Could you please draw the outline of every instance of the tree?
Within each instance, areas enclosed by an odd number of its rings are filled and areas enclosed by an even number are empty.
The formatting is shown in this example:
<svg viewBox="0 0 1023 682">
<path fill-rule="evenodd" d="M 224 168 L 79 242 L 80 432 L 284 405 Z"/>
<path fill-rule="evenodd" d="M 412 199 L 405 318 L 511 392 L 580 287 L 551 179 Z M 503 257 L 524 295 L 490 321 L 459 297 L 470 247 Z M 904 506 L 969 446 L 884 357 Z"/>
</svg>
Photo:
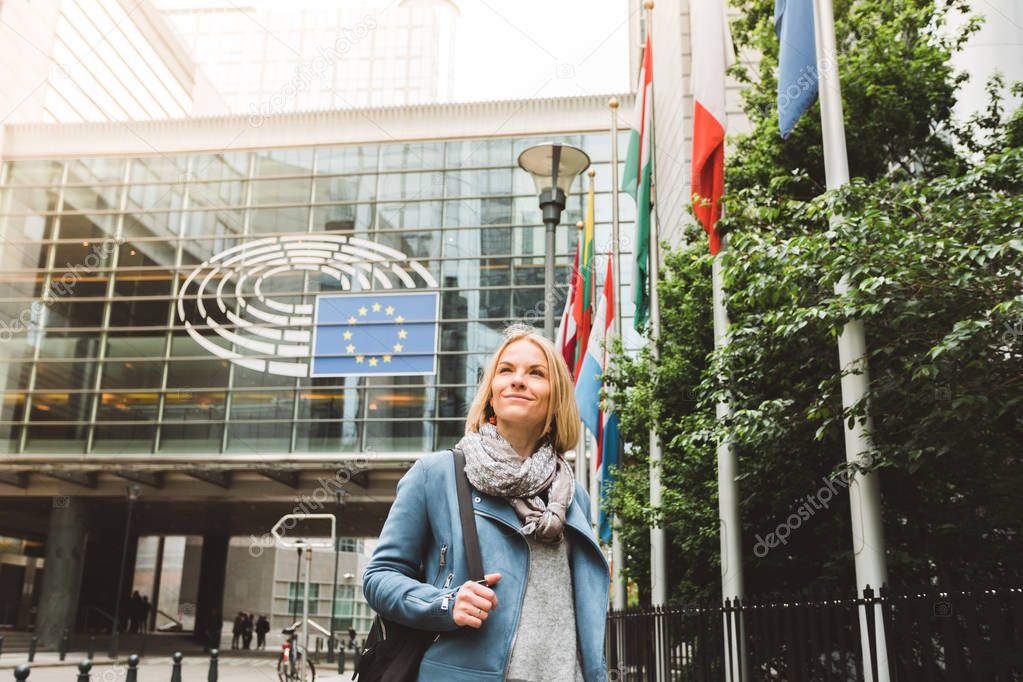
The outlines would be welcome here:
<svg viewBox="0 0 1023 682">
<path fill-rule="evenodd" d="M 764 55 L 755 74 L 738 71 L 747 83 L 745 106 L 753 131 L 736 139 L 728 162 L 724 229 L 732 234 L 724 264 L 733 342 L 723 352 L 714 352 L 711 335 L 710 259 L 702 232 L 690 231 L 688 245 L 666 256 L 661 288 L 662 322 L 659 364 L 647 354 L 622 362 L 613 381 L 625 436 L 634 446 L 620 469 L 611 504 L 626 522 L 627 569 L 642 586 L 648 585 L 646 428 L 654 416 L 659 422 L 665 449 L 663 523 L 669 534 L 669 581 L 674 599 L 717 596 L 719 587 L 715 443 L 730 437 L 738 449 L 747 588 L 751 594 L 813 586 L 854 584 L 842 423 L 863 415 L 866 405 L 842 411 L 836 338 L 847 318 L 864 319 L 867 335 L 875 441 L 870 466 L 881 472 L 890 577 L 892 584 L 996 580 L 1023 572 L 1019 486 L 1023 483 L 1023 237 L 1023 116 L 1006 117 L 997 104 L 999 82 L 992 84 L 992 107 L 964 126 L 950 116 L 961 76 L 952 72 L 948 59 L 976 25 L 949 34 L 946 21 L 963 4 L 918 0 L 862 0 L 838 4 L 836 18 L 852 183 L 839 192 L 825 193 L 818 113 L 812 108 L 784 143 L 778 137 L 774 100 L 777 48 L 770 27 L 772 1 L 745 0 L 735 41 Z M 714 406 L 722 397 L 731 403 L 734 415 L 725 425 L 715 421 Z M 832 286 L 845 273 L 855 285 L 847 296 L 837 297 Z M 844 219 L 831 228 L 827 218 L 836 211 Z"/>
</svg>

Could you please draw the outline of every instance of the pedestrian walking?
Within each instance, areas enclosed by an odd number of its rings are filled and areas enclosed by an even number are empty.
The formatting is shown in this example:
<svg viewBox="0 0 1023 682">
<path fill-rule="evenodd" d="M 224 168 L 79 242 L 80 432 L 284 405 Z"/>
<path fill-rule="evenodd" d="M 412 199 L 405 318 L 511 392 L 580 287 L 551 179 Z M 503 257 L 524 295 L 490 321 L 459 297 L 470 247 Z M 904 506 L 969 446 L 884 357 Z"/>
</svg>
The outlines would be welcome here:
<svg viewBox="0 0 1023 682">
<path fill-rule="evenodd" d="M 467 417 L 464 436 L 455 447 L 464 454 L 483 564 L 503 570 L 485 575 L 485 585 L 472 581 L 466 566 L 452 451 L 426 455 L 418 460 L 398 484 L 396 496 L 364 576 L 363 587 L 368 604 L 382 617 L 414 628 L 441 633 L 426 650 L 419 667 L 418 682 L 517 679 L 545 682 L 607 682 L 608 676 L 603 654 L 605 621 L 610 583 L 608 565 L 592 533 L 588 496 L 562 455 L 578 443 L 580 417 L 568 368 L 549 340 L 526 326 L 513 326 L 489 362 Z M 425 580 L 420 579 L 420 565 L 426 568 Z"/>
<path fill-rule="evenodd" d="M 266 636 L 270 629 L 270 624 L 265 615 L 261 614 L 258 619 L 255 626 L 255 631 L 257 638 L 257 649 L 261 650 L 265 650 L 266 646 Z"/>
<path fill-rule="evenodd" d="M 253 636 L 254 624 L 254 617 L 252 613 L 245 613 L 243 620 L 242 637 L 243 647 L 246 651 L 250 649 Z"/>
<path fill-rule="evenodd" d="M 127 609 L 127 629 L 129 633 L 138 633 L 140 629 L 140 617 L 142 606 L 142 600 L 138 590 L 134 590 L 128 602 Z"/>
<path fill-rule="evenodd" d="M 243 612 L 239 611 L 233 620 L 231 649 L 236 649 L 240 648 L 241 640 L 244 627 L 244 616 Z"/>
</svg>

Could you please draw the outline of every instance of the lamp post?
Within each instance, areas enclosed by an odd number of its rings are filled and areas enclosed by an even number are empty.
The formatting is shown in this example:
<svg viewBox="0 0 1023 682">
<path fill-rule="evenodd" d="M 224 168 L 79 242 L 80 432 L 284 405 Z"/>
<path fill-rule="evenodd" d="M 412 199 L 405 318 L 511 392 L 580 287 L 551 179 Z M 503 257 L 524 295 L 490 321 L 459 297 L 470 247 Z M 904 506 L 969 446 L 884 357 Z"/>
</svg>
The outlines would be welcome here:
<svg viewBox="0 0 1023 682">
<path fill-rule="evenodd" d="M 328 662 L 333 662 L 334 651 L 336 647 L 336 640 L 335 636 L 336 624 L 335 618 L 337 598 L 339 558 L 340 552 L 340 536 L 336 535 L 334 539 L 335 564 L 334 569 L 332 602 L 331 600 L 330 633 L 328 640 L 329 651 L 328 654 Z M 337 526 L 340 511 L 344 503 L 343 490 L 335 490 L 335 523 Z"/>
<path fill-rule="evenodd" d="M 117 658 L 119 644 L 120 614 L 124 581 L 125 577 L 127 556 L 133 510 L 134 505 L 140 494 L 140 486 L 131 483 L 127 488 L 127 494 L 128 502 L 119 576 L 115 598 L 114 618 L 113 619 L 109 656 L 112 660 Z"/>
<path fill-rule="evenodd" d="M 526 148 L 518 157 L 519 166 L 531 175 L 535 183 L 546 230 L 544 296 L 545 309 L 544 326 L 544 335 L 553 341 L 555 336 L 553 295 L 554 281 L 555 229 L 560 222 L 561 214 L 565 207 L 567 196 L 576 177 L 589 167 L 590 159 L 586 153 L 572 146 L 555 143 L 544 143 Z"/>
</svg>

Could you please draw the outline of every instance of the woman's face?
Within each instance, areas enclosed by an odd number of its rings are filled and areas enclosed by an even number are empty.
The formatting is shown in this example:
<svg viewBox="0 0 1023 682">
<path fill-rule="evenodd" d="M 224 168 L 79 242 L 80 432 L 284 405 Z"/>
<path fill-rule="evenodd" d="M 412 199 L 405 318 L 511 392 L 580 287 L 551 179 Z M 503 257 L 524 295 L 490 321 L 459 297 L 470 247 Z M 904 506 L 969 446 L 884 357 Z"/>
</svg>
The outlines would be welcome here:
<svg viewBox="0 0 1023 682">
<path fill-rule="evenodd" d="M 521 339 L 508 345 L 500 356 L 491 387 L 493 396 L 491 403 L 499 423 L 503 426 L 540 430 L 545 423 L 551 391 L 548 365 L 544 354 L 538 346 L 528 339 Z"/>
</svg>

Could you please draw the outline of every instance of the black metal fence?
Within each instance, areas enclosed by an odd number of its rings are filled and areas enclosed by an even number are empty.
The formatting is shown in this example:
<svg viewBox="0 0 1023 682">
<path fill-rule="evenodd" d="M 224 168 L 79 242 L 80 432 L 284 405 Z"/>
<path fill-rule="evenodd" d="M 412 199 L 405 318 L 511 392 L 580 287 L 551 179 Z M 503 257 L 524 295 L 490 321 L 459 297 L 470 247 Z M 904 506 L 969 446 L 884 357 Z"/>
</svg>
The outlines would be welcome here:
<svg viewBox="0 0 1023 682">
<path fill-rule="evenodd" d="M 730 679 L 743 681 L 780 680 L 788 682 L 876 680 L 869 672 L 886 661 L 892 682 L 1023 681 L 1023 587 L 1001 587 L 992 589 L 956 591 L 922 590 L 913 591 L 865 590 L 860 597 L 815 595 L 791 596 L 711 604 L 679 605 L 611 611 L 608 621 L 606 650 L 611 682 L 658 680 L 658 669 L 665 681 L 720 682 L 726 679 L 726 662 L 732 650 L 740 650 L 739 642 L 745 643 L 745 666 Z M 865 664 L 861 640 L 868 643 Z"/>
</svg>

